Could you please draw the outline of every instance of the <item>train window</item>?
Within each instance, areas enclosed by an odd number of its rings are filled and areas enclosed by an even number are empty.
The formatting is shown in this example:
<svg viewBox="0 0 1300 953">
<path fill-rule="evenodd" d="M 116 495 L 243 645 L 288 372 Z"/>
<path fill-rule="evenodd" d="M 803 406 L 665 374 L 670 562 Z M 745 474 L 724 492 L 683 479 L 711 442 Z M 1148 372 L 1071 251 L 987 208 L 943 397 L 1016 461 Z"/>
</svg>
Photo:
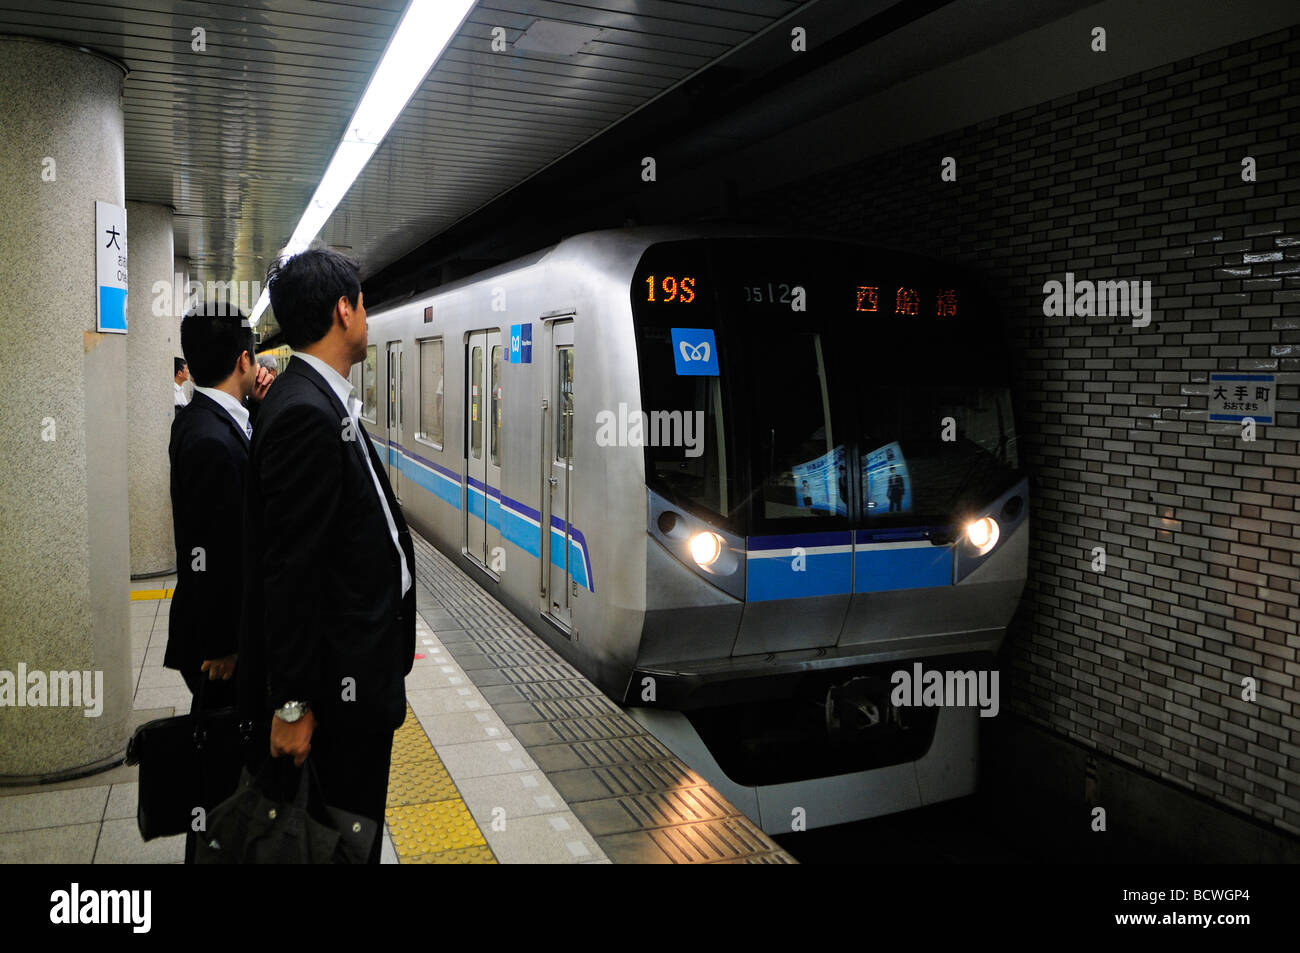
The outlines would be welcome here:
<svg viewBox="0 0 1300 953">
<path fill-rule="evenodd" d="M 727 432 L 724 423 L 724 382 L 722 376 L 676 375 L 670 329 L 643 321 L 637 346 L 641 355 L 643 420 L 647 475 L 652 486 L 669 498 L 715 517 L 729 517 L 736 502 L 728 462 Z M 726 337 L 720 328 L 714 331 L 720 359 L 725 351 Z"/>
<path fill-rule="evenodd" d="M 647 484 L 676 504 L 717 525 L 737 529 L 745 500 L 736 490 L 736 445 L 729 430 L 731 401 L 737 384 L 732 360 L 750 329 L 732 337 L 720 311 L 711 251 L 701 243 L 683 242 L 658 245 L 648 251 L 639 264 L 633 284 L 632 300 L 640 375 L 641 415 L 635 436 L 644 447 Z M 713 364 L 712 373 L 693 373 L 682 365 L 683 356 L 674 346 L 674 335 L 686 333 L 682 328 L 712 331 L 716 357 L 698 350 L 685 359 L 701 359 Z"/>
<path fill-rule="evenodd" d="M 1009 390 L 1005 387 L 953 382 L 937 386 L 899 380 L 887 386 L 869 386 L 860 391 L 861 418 L 859 444 L 862 496 L 865 516 L 872 521 L 948 521 L 970 504 L 978 504 L 994 497 L 1016 478 L 1017 453 Z M 941 429 L 935 422 L 952 421 Z"/>
<path fill-rule="evenodd" d="M 788 333 L 779 354 L 762 344 L 752 350 L 757 384 L 752 416 L 757 428 L 757 462 L 761 477 L 762 516 L 767 519 L 793 519 L 848 515 L 849 485 L 845 444 L 837 441 L 831 413 L 830 392 L 822 335 L 814 332 Z"/>
<path fill-rule="evenodd" d="M 362 367 L 362 386 L 361 390 L 362 402 L 361 416 L 371 423 L 375 423 L 377 418 L 376 380 L 377 370 L 377 345 L 369 345 L 366 350 L 366 354 Z"/>
<path fill-rule="evenodd" d="M 501 361 L 504 347 L 497 345 L 491 349 L 490 391 L 489 446 L 489 458 L 492 465 L 499 466 L 499 450 L 503 411 L 502 404 Z"/>
<path fill-rule="evenodd" d="M 420 402 L 417 439 L 441 448 L 443 443 L 444 373 L 444 346 L 441 338 L 423 340 L 419 342 L 420 372 L 419 376 Z"/>
<path fill-rule="evenodd" d="M 399 429 L 401 420 L 400 409 L 400 352 L 396 350 L 397 345 L 390 342 L 387 352 L 388 387 L 387 392 L 387 427 L 391 430 Z"/>
<path fill-rule="evenodd" d="M 556 441 L 556 462 L 572 461 L 573 451 L 573 426 L 574 408 L 573 375 L 573 347 L 562 347 L 557 350 L 559 364 L 557 368 L 561 395 L 556 417 L 557 430 Z"/>
<path fill-rule="evenodd" d="M 471 452 L 474 459 L 482 459 L 482 399 L 483 383 L 482 379 L 483 359 L 483 348 L 477 346 L 472 348 L 471 359 L 472 377 L 471 400 L 470 435 Z"/>
</svg>

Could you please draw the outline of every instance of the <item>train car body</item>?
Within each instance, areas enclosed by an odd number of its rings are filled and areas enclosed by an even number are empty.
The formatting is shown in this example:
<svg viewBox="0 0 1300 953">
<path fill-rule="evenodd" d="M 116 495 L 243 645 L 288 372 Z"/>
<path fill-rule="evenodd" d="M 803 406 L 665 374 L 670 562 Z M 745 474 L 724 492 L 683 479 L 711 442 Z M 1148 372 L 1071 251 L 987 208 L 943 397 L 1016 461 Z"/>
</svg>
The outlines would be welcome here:
<svg viewBox="0 0 1300 953">
<path fill-rule="evenodd" d="M 849 243 L 737 229 L 653 228 L 589 233 L 369 315 L 368 358 L 353 369 L 367 427 L 412 524 L 612 698 L 626 705 L 677 753 L 771 833 L 791 830 L 792 814 L 811 827 L 877 815 L 969 793 L 975 785 L 977 709 L 971 704 L 917 704 L 898 694 L 898 671 L 987 671 L 1026 582 L 1028 511 L 1027 483 L 1018 465 L 1007 378 L 993 313 L 964 278 L 937 264 Z"/>
</svg>

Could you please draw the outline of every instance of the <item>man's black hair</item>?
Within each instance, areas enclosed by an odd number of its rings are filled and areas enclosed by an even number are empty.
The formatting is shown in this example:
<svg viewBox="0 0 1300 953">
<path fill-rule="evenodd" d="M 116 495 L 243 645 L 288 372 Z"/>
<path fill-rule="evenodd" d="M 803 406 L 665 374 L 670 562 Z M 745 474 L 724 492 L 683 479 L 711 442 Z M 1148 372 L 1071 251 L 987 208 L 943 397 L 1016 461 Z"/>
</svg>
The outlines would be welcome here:
<svg viewBox="0 0 1300 953">
<path fill-rule="evenodd" d="M 174 357 L 174 376 L 179 373 L 185 367 L 186 363 L 185 359 L 182 357 Z"/>
<path fill-rule="evenodd" d="M 286 343 L 293 349 L 311 344 L 323 338 L 332 327 L 334 310 L 339 298 L 346 297 L 352 307 L 356 308 L 361 290 L 358 263 L 352 259 L 325 246 L 309 248 L 286 259 L 273 261 L 267 272 L 266 285 L 275 317 L 283 332 Z"/>
<path fill-rule="evenodd" d="M 223 302 L 208 301 L 194 308 L 183 318 L 180 331 L 182 349 L 195 386 L 212 387 L 225 380 L 235 370 L 240 353 L 248 352 L 250 361 L 255 361 L 255 345 L 253 329 L 241 323 L 247 319 L 236 305 Z"/>
</svg>

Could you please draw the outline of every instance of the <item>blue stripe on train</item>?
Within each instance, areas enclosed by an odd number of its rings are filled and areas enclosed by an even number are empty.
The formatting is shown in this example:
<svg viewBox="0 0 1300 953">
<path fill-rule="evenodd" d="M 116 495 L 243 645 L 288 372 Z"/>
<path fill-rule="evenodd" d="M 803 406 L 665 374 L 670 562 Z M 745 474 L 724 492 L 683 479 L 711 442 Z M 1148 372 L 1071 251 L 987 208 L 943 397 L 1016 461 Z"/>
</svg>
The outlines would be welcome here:
<svg viewBox="0 0 1300 953">
<path fill-rule="evenodd" d="M 430 470 L 401 452 L 390 448 L 390 460 L 395 459 L 399 472 L 422 488 L 458 509 L 461 505 L 461 494 L 459 481 L 446 476 L 437 470 Z"/>
<path fill-rule="evenodd" d="M 512 507 L 513 501 L 503 502 L 501 509 L 502 516 L 500 530 L 503 538 L 511 542 L 535 558 L 540 557 L 540 531 L 536 521 L 529 521 Z"/>
<path fill-rule="evenodd" d="M 946 586 L 952 584 L 954 554 L 951 545 L 882 543 L 880 538 L 923 540 L 928 532 L 942 531 L 943 527 L 922 527 L 873 532 L 833 532 L 752 537 L 747 542 L 746 599 L 752 602 Z"/>
<path fill-rule="evenodd" d="M 747 561 L 746 578 L 746 599 L 753 602 L 843 594 L 848 592 L 852 568 L 852 552 L 819 553 L 811 550 L 799 556 L 789 554 L 778 557 L 751 558 Z"/>
<path fill-rule="evenodd" d="M 540 514 L 521 502 L 512 499 L 470 477 L 465 495 L 469 513 L 501 531 L 502 537 L 535 558 L 540 558 Z M 418 486 L 459 510 L 461 506 L 462 475 L 413 453 L 399 444 L 371 434 L 372 440 L 385 447 L 389 463 L 396 466 L 402 475 Z M 570 527 L 570 564 L 572 580 L 594 593 L 594 584 L 589 551 L 585 537 L 576 527 Z M 553 517 L 551 555 L 553 565 L 564 569 L 564 523 Z"/>
<path fill-rule="evenodd" d="M 749 602 L 943 586 L 952 584 L 953 554 L 952 546 L 870 546 L 874 543 L 923 539 L 928 533 L 945 532 L 947 527 L 924 527 L 871 531 L 829 532 L 749 537 L 745 596 Z M 470 513 L 501 531 L 502 537 L 537 559 L 540 555 L 540 513 L 469 477 L 467 497 Z M 371 438 L 386 448 L 389 462 L 396 465 L 403 476 L 457 509 L 461 508 L 462 476 L 377 435 Z M 575 582 L 594 592 L 594 583 L 588 544 L 580 530 L 570 527 L 570 571 Z M 552 517 L 551 564 L 564 569 L 564 522 Z M 856 538 L 856 552 L 849 551 Z"/>
<path fill-rule="evenodd" d="M 592 580 L 590 559 L 585 537 L 576 527 L 569 526 L 569 555 L 570 573 L 573 579 L 581 585 L 594 592 L 594 584 Z M 564 562 L 560 555 L 564 552 L 565 523 L 557 518 L 552 517 L 551 536 L 551 561 L 553 565 L 564 569 Z"/>
<path fill-rule="evenodd" d="M 470 485 L 466 491 L 466 501 L 469 514 L 480 519 L 486 519 L 486 514 L 485 497 L 481 489 Z"/>
<path fill-rule="evenodd" d="M 752 536 L 747 539 L 746 599 L 753 602 L 835 595 L 849 592 L 852 570 L 851 534 L 847 530 L 770 536 Z"/>
<path fill-rule="evenodd" d="M 927 544 L 919 547 L 874 549 L 862 548 L 857 549 L 854 570 L 854 592 L 870 592 L 947 586 L 952 584 L 954 551 L 950 545 L 938 546 Z"/>
<path fill-rule="evenodd" d="M 750 536 L 747 540 L 747 549 L 751 552 L 773 550 L 791 550 L 797 547 L 804 548 L 847 545 L 853 540 L 849 531 L 829 531 L 813 533 L 789 534 L 770 536 Z"/>
<path fill-rule="evenodd" d="M 383 446 L 388 464 L 396 466 L 401 474 L 422 488 L 458 509 L 461 509 L 461 487 L 459 474 L 447 469 L 379 436 L 370 433 L 372 441 Z"/>
</svg>

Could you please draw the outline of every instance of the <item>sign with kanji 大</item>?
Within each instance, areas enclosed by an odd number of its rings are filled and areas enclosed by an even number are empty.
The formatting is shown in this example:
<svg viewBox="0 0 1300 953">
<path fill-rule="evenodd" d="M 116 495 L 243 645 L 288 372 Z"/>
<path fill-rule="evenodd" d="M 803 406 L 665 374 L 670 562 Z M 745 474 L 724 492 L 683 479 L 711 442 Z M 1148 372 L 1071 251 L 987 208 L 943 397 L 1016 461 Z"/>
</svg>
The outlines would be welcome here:
<svg viewBox="0 0 1300 953">
<path fill-rule="evenodd" d="M 1273 424 L 1276 387 L 1275 374 L 1243 372 L 1210 373 L 1209 420 L 1219 422 L 1239 422 L 1247 418 L 1253 419 L 1256 424 Z"/>
<path fill-rule="evenodd" d="M 96 271 L 97 332 L 127 333 L 126 301 L 127 291 L 127 245 L 125 208 L 101 201 L 96 201 L 95 229 Z"/>
</svg>

